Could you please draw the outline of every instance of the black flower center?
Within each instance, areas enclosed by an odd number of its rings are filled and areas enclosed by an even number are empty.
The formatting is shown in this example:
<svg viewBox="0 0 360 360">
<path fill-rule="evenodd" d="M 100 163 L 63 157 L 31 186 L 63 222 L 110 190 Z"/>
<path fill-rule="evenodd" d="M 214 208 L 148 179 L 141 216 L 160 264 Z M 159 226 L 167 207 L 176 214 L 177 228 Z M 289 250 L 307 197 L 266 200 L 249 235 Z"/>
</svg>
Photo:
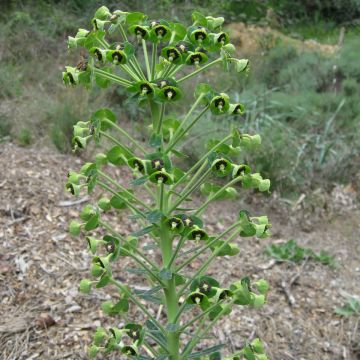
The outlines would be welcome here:
<svg viewBox="0 0 360 360">
<path fill-rule="evenodd" d="M 133 340 L 138 340 L 140 337 L 140 331 L 138 330 L 130 330 L 129 335 Z"/>
<path fill-rule="evenodd" d="M 220 293 L 219 298 L 221 300 L 223 300 L 229 297 L 230 295 L 230 291 L 226 289 L 227 290 L 224 290 Z"/>
<path fill-rule="evenodd" d="M 152 168 L 157 170 L 161 170 L 164 166 L 164 161 L 161 159 L 155 159 L 151 161 Z"/>
<path fill-rule="evenodd" d="M 69 184 L 67 185 L 67 189 L 73 196 L 75 194 L 75 190 L 73 184 Z"/>
<path fill-rule="evenodd" d="M 76 83 L 74 78 L 72 74 L 68 72 L 67 75 L 71 84 L 75 84 Z"/>
<path fill-rule="evenodd" d="M 115 243 L 112 241 L 111 241 L 107 243 L 106 246 L 106 251 L 109 253 L 113 253 L 115 250 Z"/>
<path fill-rule="evenodd" d="M 195 40 L 200 41 L 205 40 L 207 36 L 206 32 L 203 28 L 199 28 L 199 30 L 196 30 L 194 36 Z"/>
<path fill-rule="evenodd" d="M 176 218 L 170 218 L 168 222 L 172 230 L 179 229 L 181 227 L 182 223 L 182 221 L 180 219 Z"/>
<path fill-rule="evenodd" d="M 200 304 L 204 297 L 204 295 L 200 293 L 196 293 L 194 294 L 190 297 L 193 303 Z"/>
<path fill-rule="evenodd" d="M 142 37 L 143 38 L 145 37 L 147 33 L 145 29 L 139 26 L 138 25 L 135 29 L 135 34 Z"/>
<path fill-rule="evenodd" d="M 136 355 L 136 351 L 130 346 L 125 346 L 124 349 L 124 353 L 128 355 Z"/>
<path fill-rule="evenodd" d="M 159 80 L 157 83 L 158 87 L 162 88 L 170 84 L 169 83 L 167 80 L 163 79 L 164 80 Z"/>
<path fill-rule="evenodd" d="M 221 97 L 215 100 L 215 107 L 216 107 L 221 110 L 225 104 L 225 102 L 223 98 Z"/>
<path fill-rule="evenodd" d="M 112 55 L 113 60 L 118 62 L 122 62 L 121 61 L 123 57 L 122 53 L 119 51 L 114 51 Z"/>
<path fill-rule="evenodd" d="M 165 96 L 169 99 L 171 99 L 175 97 L 176 95 L 176 91 L 174 89 L 170 88 L 168 90 L 167 88 L 164 92 Z"/>
<path fill-rule="evenodd" d="M 209 283 L 205 281 L 201 281 L 199 285 L 199 288 L 200 292 L 205 294 L 209 293 L 209 292 L 212 288 L 212 287 Z"/>
<path fill-rule="evenodd" d="M 141 94 L 147 95 L 145 94 L 151 94 L 153 91 L 150 85 L 146 84 L 142 84 L 140 87 L 141 91 Z"/>
<path fill-rule="evenodd" d="M 165 27 L 160 25 L 155 28 L 155 33 L 157 36 L 158 37 L 162 37 L 166 35 L 167 31 Z"/>
<path fill-rule="evenodd" d="M 236 176 L 239 176 L 244 174 L 245 172 L 246 166 L 244 165 L 240 165 L 236 172 Z"/>
<path fill-rule="evenodd" d="M 83 148 L 83 146 L 81 142 L 78 138 L 75 138 L 75 141 L 77 145 L 79 148 Z"/>
<path fill-rule="evenodd" d="M 197 64 L 201 62 L 201 56 L 199 54 L 196 54 L 192 55 L 190 59 L 191 61 L 191 63 L 196 64 Z"/>
<path fill-rule="evenodd" d="M 178 51 L 179 50 L 172 48 L 174 49 L 171 49 L 167 50 L 167 55 L 169 60 L 172 61 L 177 59 L 177 57 L 178 59 L 180 55 Z"/>
<path fill-rule="evenodd" d="M 219 36 L 217 41 L 220 43 L 224 43 L 226 40 L 226 35 L 225 33 L 221 33 L 221 35 Z"/>
<path fill-rule="evenodd" d="M 138 160 L 134 160 L 133 165 L 134 167 L 140 171 L 141 171 L 145 168 L 144 167 L 141 161 Z"/>
<path fill-rule="evenodd" d="M 184 216 L 183 219 L 184 224 L 189 227 L 193 226 L 193 221 L 190 217 Z"/>
<path fill-rule="evenodd" d="M 233 114 L 237 114 L 242 112 L 242 110 L 241 105 L 236 105 L 235 110 L 234 108 Z"/>
<path fill-rule="evenodd" d="M 177 43 L 176 48 L 183 53 L 187 52 L 188 51 L 188 47 L 186 45 L 182 44 L 178 44 Z"/>
<path fill-rule="evenodd" d="M 101 61 L 103 56 L 102 55 L 101 51 L 99 49 L 95 49 L 94 53 L 97 57 L 99 61 Z"/>
<path fill-rule="evenodd" d="M 218 161 L 217 161 L 215 165 L 216 169 L 220 171 L 224 171 L 228 165 L 228 163 L 224 160 L 220 160 Z"/>
<path fill-rule="evenodd" d="M 205 232 L 199 229 L 200 230 L 194 230 L 192 233 L 192 238 L 196 240 L 200 240 L 204 238 L 205 236 Z"/>
<path fill-rule="evenodd" d="M 166 183 L 166 182 L 168 179 L 167 175 L 166 175 L 163 173 L 159 173 L 155 175 L 155 179 L 159 182 L 161 182 Z"/>
</svg>

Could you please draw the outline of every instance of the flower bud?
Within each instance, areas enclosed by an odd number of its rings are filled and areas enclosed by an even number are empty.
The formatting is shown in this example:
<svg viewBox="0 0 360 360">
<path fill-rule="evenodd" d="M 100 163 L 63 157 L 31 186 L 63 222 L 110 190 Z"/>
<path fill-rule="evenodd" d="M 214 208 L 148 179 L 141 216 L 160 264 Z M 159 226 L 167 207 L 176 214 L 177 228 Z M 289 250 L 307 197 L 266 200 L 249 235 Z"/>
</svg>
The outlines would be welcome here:
<svg viewBox="0 0 360 360">
<path fill-rule="evenodd" d="M 88 353 L 90 358 L 96 358 L 97 355 L 100 349 L 94 344 L 89 348 Z"/>
<path fill-rule="evenodd" d="M 101 198 L 100 200 L 99 198 L 97 205 L 98 203 L 99 208 L 103 210 L 103 211 L 107 211 L 111 209 L 110 199 L 106 198 Z"/>
<path fill-rule="evenodd" d="M 84 137 L 77 136 L 73 137 L 72 141 L 73 147 L 74 145 L 74 150 L 78 149 L 76 148 L 85 149 L 87 145 L 87 143 L 92 137 L 93 136 L 89 135 Z"/>
<path fill-rule="evenodd" d="M 68 182 L 74 184 L 79 184 L 81 179 L 85 178 L 84 176 L 73 171 L 69 171 L 68 175 L 67 176 Z"/>
<path fill-rule="evenodd" d="M 107 160 L 107 155 L 103 153 L 100 153 L 96 154 L 95 158 L 96 166 L 105 165 L 106 165 L 108 161 Z"/>
<path fill-rule="evenodd" d="M 183 54 L 186 54 L 192 47 L 190 43 L 183 41 L 181 41 L 177 43 L 175 47 Z"/>
<path fill-rule="evenodd" d="M 83 137 L 89 135 L 90 131 L 89 128 L 79 127 L 81 126 L 75 125 L 73 127 L 73 136 L 76 137 Z"/>
<path fill-rule="evenodd" d="M 92 276 L 97 277 L 99 277 L 103 275 L 104 274 L 104 270 L 100 265 L 98 262 L 95 262 L 93 261 L 91 269 L 91 272 Z"/>
<path fill-rule="evenodd" d="M 78 236 L 80 234 L 81 228 L 82 225 L 78 222 L 74 220 L 73 219 L 70 223 L 69 227 L 69 231 L 71 235 L 76 236 Z"/>
<path fill-rule="evenodd" d="M 65 67 L 66 71 L 62 73 L 64 85 L 76 85 L 78 82 L 78 73 L 74 67 L 67 67 L 69 66 Z"/>
<path fill-rule="evenodd" d="M 91 290 L 92 282 L 91 280 L 86 279 L 82 279 L 80 283 L 79 288 L 80 292 L 84 294 L 89 294 Z"/>
<path fill-rule="evenodd" d="M 100 327 L 98 327 L 93 337 L 93 341 L 95 345 L 99 346 L 103 343 L 107 336 L 107 334 L 104 328 Z"/>
<path fill-rule="evenodd" d="M 101 20 L 94 18 L 92 21 L 93 26 L 95 31 L 100 30 L 104 30 L 105 26 L 105 25 L 109 23 L 109 21 L 105 20 Z"/>
</svg>

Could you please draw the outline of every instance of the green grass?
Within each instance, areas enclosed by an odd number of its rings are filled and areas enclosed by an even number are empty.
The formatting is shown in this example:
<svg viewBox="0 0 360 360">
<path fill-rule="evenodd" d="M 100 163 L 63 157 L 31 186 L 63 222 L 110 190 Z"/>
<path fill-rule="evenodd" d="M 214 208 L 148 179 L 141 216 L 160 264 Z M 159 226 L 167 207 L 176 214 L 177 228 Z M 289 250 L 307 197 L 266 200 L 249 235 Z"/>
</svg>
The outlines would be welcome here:
<svg viewBox="0 0 360 360">
<path fill-rule="evenodd" d="M 335 261 L 334 257 L 329 254 L 325 251 L 320 251 L 319 253 L 315 253 L 312 249 L 300 247 L 294 240 L 290 240 L 283 244 L 277 245 L 273 244 L 266 247 L 265 253 L 269 256 L 280 262 L 292 262 L 296 263 L 301 262 L 307 259 L 313 260 L 316 262 L 333 267 L 337 266 L 337 262 Z"/>
<path fill-rule="evenodd" d="M 347 317 L 354 316 L 360 316 L 360 302 L 359 298 L 351 297 L 347 299 L 347 301 L 342 307 L 336 308 L 335 313 L 341 316 Z"/>
</svg>

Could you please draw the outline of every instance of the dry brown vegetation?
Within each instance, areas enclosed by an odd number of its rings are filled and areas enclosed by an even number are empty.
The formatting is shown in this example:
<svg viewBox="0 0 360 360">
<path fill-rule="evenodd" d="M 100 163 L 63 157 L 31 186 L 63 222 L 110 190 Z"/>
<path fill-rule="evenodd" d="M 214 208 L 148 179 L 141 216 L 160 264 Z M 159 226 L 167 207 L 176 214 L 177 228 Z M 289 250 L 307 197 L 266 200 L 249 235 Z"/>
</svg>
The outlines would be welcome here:
<svg viewBox="0 0 360 360">
<path fill-rule="evenodd" d="M 226 226 L 239 208 L 245 208 L 257 214 L 269 213 L 273 228 L 273 237 L 265 240 L 238 238 L 241 253 L 234 258 L 220 258 L 209 272 L 226 284 L 245 275 L 267 278 L 272 286 L 268 301 L 261 311 L 238 307 L 214 332 L 208 342 L 219 340 L 228 344 L 231 351 L 240 348 L 246 339 L 259 335 L 265 342 L 270 359 L 298 360 L 333 359 L 355 360 L 359 358 L 360 350 L 359 345 L 358 318 L 342 318 L 334 314 L 334 308 L 344 303 L 346 295 L 355 295 L 360 278 L 359 219 L 360 212 L 354 190 L 337 186 L 331 194 L 318 193 L 300 198 L 297 203 L 289 203 L 273 195 L 267 200 L 252 194 L 225 206 L 215 202 L 204 220 L 209 231 L 218 232 Z M 91 258 L 83 238 L 71 238 L 67 231 L 68 221 L 77 216 L 83 204 L 77 204 L 64 193 L 64 183 L 67 170 L 80 168 L 80 158 L 60 155 L 48 150 L 23 149 L 8 142 L 0 145 L 0 265 L 0 360 L 43 359 L 86 359 L 85 346 L 90 343 L 93 330 L 101 324 L 108 326 L 120 325 L 124 319 L 105 317 L 100 308 L 101 302 L 108 299 L 112 289 L 98 290 L 84 296 L 77 291 L 80 278 L 87 277 Z M 264 255 L 265 246 L 270 243 L 281 243 L 293 237 L 300 244 L 318 251 L 324 249 L 334 255 L 341 266 L 335 269 L 308 260 L 298 265 L 290 263 L 276 263 Z M 134 276 L 126 272 L 125 268 L 134 266 L 128 258 L 121 258 L 115 274 L 135 286 Z M 135 229 L 125 214 L 117 216 L 117 229 L 125 234 Z M 142 322 L 142 317 L 132 306 L 128 317 Z M 114 173 L 119 179 L 120 171 L 114 168 Z M 142 282 L 136 281 L 138 287 Z"/>
</svg>

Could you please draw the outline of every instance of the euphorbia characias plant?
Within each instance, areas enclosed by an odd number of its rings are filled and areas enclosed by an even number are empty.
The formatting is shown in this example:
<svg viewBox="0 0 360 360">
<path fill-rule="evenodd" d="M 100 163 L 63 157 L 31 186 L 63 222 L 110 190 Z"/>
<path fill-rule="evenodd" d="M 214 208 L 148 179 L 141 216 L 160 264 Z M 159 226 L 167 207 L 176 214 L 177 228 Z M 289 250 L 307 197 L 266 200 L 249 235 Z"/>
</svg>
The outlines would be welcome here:
<svg viewBox="0 0 360 360">
<path fill-rule="evenodd" d="M 185 115 L 175 118 L 166 116 L 173 104 L 184 99 L 183 84 L 188 81 L 194 82 L 196 75 L 214 67 L 218 72 L 235 70 L 238 74 L 248 70 L 248 60 L 235 58 L 235 48 L 230 41 L 229 34 L 221 29 L 225 19 L 193 13 L 191 27 L 164 20 L 152 20 L 140 12 L 111 11 L 104 6 L 95 11 L 91 30 L 79 29 L 75 37 L 69 37 L 69 48 L 84 47 L 90 56 L 75 67 L 66 67 L 63 77 L 65 84 L 106 87 L 113 85 L 125 88 L 131 98 L 144 108 L 148 107 L 152 122 L 143 120 L 149 127 L 147 143 L 140 142 L 118 124 L 115 114 L 109 109 L 99 109 L 86 121 L 80 121 L 74 127 L 74 149 L 84 149 L 92 140 L 97 144 L 106 138 L 105 151 L 96 155 L 94 162 L 84 164 L 78 172 L 70 171 L 65 189 L 77 196 L 86 189 L 89 194 L 96 187 L 108 194 L 85 206 L 80 214 L 80 221 L 71 221 L 70 231 L 74 236 L 84 232 L 89 251 L 93 254 L 89 279 L 83 279 L 80 284 L 81 293 L 89 293 L 92 288 L 115 287 L 118 291 L 118 298 L 102 303 L 102 310 L 107 315 L 121 318 L 124 325 L 97 329 L 89 350 L 90 358 L 100 353 L 116 352 L 140 359 L 217 359 L 221 357 L 223 343 L 204 348 L 202 341 L 223 317 L 229 315 L 235 306 L 260 308 L 265 302 L 269 284 L 263 279 L 252 281 L 250 276 L 245 276 L 237 281 L 222 283 L 206 271 L 216 258 L 226 256 L 238 256 L 239 250 L 237 243 L 241 237 L 267 237 L 270 225 L 266 216 L 254 217 L 244 210 L 234 215 L 233 224 L 220 233 L 213 233 L 207 229 L 205 213 L 210 204 L 218 200 L 235 198 L 239 187 L 269 191 L 270 181 L 253 172 L 248 164 L 232 160 L 241 158 L 243 150 L 258 147 L 261 141 L 259 136 L 241 133 L 243 104 L 232 102 L 229 95 L 215 90 L 207 83 L 194 84 L 194 101 Z M 191 136 L 192 127 L 203 120 L 206 114 L 217 117 L 238 117 L 232 122 L 236 125 L 225 138 L 210 141 L 201 158 L 186 169 L 183 158 L 187 156 L 180 151 L 184 138 Z M 224 351 L 228 359 L 267 360 L 260 338 L 244 341 L 244 347 L 232 354 Z M 137 267 L 135 273 L 142 285 L 146 281 L 149 287 L 139 290 L 134 283 L 120 280 L 116 273 L 123 257 L 128 257 Z M 138 224 L 138 230 L 123 236 L 107 219 L 116 212 L 123 212 Z M 134 178 L 125 185 L 111 177 L 111 167 L 127 167 Z M 130 319 L 132 305 L 142 312 L 142 317 Z M 200 192 L 201 205 L 195 208 L 193 200 Z M 188 265 L 201 263 L 198 268 Z"/>
</svg>

